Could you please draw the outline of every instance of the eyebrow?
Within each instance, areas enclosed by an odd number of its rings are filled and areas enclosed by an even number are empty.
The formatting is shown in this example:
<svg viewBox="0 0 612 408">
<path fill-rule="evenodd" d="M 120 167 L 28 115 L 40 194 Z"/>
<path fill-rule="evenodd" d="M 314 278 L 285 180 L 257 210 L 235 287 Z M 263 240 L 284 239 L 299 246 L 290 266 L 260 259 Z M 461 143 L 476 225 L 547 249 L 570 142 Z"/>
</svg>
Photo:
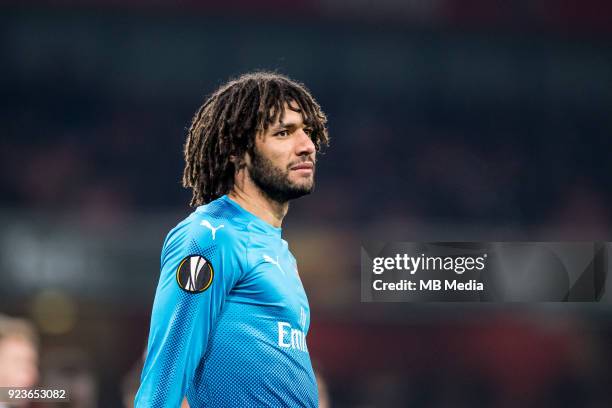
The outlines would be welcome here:
<svg viewBox="0 0 612 408">
<path fill-rule="evenodd" d="M 285 122 L 280 122 L 280 123 L 272 128 L 275 130 L 279 130 L 284 129 L 297 127 L 297 123 L 293 122 L 283 123 Z M 312 125 L 308 123 L 303 123 L 303 127 L 308 128 L 312 127 Z"/>
</svg>

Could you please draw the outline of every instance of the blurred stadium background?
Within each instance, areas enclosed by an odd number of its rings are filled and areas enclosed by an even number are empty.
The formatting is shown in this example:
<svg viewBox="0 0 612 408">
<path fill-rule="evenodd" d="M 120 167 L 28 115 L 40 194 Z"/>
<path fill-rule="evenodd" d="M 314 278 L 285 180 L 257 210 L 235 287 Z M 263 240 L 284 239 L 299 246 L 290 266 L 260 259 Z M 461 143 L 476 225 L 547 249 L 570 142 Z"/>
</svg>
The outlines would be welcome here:
<svg viewBox="0 0 612 408">
<path fill-rule="evenodd" d="M 612 372 L 612 308 L 606 303 L 580 306 L 360 304 L 359 249 L 361 240 L 611 240 L 612 124 L 612 3 L 598 0 L 523 0 L 502 3 L 482 0 L 341 1 L 337 0 L 257 1 L 113 1 L 0 1 L 0 223 L 0 313 L 31 319 L 40 333 L 40 380 L 68 384 L 74 392 L 72 407 L 119 407 L 131 388 L 146 342 L 151 305 L 159 273 L 159 252 L 166 232 L 187 214 L 190 194 L 179 186 L 185 129 L 204 97 L 227 78 L 256 69 L 276 70 L 306 83 L 328 114 L 332 145 L 319 162 L 317 193 L 293 204 L 283 231 L 296 255 L 314 314 L 308 345 L 335 407 L 529 407 L 534 406 L 603 407 L 612 404 L 609 382 Z"/>
</svg>

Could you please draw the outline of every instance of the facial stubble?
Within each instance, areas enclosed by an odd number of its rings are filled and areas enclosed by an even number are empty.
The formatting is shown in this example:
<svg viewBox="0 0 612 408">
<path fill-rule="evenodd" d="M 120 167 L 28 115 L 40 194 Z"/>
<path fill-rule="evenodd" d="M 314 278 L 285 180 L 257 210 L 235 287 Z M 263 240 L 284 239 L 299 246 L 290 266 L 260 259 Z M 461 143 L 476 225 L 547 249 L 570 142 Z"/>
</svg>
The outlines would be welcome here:
<svg viewBox="0 0 612 408">
<path fill-rule="evenodd" d="M 298 198 L 311 193 L 314 189 L 314 168 L 311 182 L 302 185 L 294 183 L 289 179 L 289 169 L 284 170 L 276 166 L 269 158 L 265 157 L 255 150 L 252 155 L 251 165 L 248 168 L 250 177 L 256 186 L 269 198 L 277 202 L 282 203 Z"/>
</svg>

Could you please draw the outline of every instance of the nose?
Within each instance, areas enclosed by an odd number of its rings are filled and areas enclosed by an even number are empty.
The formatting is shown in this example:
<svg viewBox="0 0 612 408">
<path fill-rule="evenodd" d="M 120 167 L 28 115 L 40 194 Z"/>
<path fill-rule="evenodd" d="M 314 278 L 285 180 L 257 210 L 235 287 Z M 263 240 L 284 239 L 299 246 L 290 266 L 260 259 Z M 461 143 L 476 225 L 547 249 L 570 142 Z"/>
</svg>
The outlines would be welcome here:
<svg viewBox="0 0 612 408">
<path fill-rule="evenodd" d="M 310 135 L 308 135 L 303 129 L 299 130 L 299 135 L 297 144 L 296 149 L 296 153 L 298 156 L 305 155 L 312 155 L 316 149 L 313 141 Z"/>
</svg>

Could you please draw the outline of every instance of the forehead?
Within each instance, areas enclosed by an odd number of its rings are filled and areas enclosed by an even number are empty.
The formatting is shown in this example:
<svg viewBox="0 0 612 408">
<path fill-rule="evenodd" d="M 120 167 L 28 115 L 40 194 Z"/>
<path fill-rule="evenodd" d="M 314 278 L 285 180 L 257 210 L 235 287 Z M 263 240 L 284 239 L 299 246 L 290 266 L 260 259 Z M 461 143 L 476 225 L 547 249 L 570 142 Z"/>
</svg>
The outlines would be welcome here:
<svg viewBox="0 0 612 408">
<path fill-rule="evenodd" d="M 287 124 L 297 125 L 301 125 L 304 120 L 303 114 L 298 105 L 295 101 L 291 101 L 283 103 L 283 109 L 274 121 L 273 120 L 272 126 Z"/>
<path fill-rule="evenodd" d="M 26 348 L 29 349 L 33 349 L 34 345 L 26 338 L 18 335 L 11 335 L 0 340 L 0 350 L 5 351 L 8 349 L 12 352 L 16 349 L 22 349 Z"/>
</svg>

